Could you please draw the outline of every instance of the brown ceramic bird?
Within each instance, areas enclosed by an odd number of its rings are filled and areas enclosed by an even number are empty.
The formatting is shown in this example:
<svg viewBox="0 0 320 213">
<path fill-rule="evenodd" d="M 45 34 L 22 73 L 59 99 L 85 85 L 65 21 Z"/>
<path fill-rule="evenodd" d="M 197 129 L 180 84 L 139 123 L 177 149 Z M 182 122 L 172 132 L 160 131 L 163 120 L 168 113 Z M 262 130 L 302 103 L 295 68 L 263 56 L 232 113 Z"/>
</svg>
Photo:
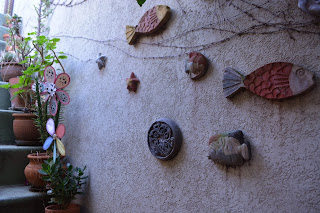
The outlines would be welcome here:
<svg viewBox="0 0 320 213">
<path fill-rule="evenodd" d="M 136 92 L 139 81 L 138 77 L 137 79 L 134 73 L 132 71 L 130 78 L 125 79 L 127 80 L 127 89 L 130 91 Z"/>
<path fill-rule="evenodd" d="M 314 85 L 315 83 L 313 78 L 314 74 L 308 71 L 301 67 L 295 65 L 291 63 L 283 62 L 276 62 L 265 65 L 254 71 L 250 74 L 246 76 L 231 68 L 227 67 L 224 74 L 223 83 L 223 88 L 225 97 L 229 98 L 242 88 L 245 88 L 254 93 L 260 96 L 270 99 L 283 99 L 291 97 L 302 93 L 306 91 Z"/>
<path fill-rule="evenodd" d="M 186 62 L 185 71 L 189 76 L 190 78 L 195 80 L 203 76 L 207 69 L 208 65 L 206 57 L 200 53 L 196 52 L 193 52 L 189 53 L 189 58 Z"/>
<path fill-rule="evenodd" d="M 161 28 L 169 19 L 171 15 L 171 12 L 170 7 L 163 5 L 157 5 L 146 12 L 140 20 L 137 26 L 135 27 L 126 25 L 126 37 L 129 44 L 132 45 L 140 34 L 145 34 L 147 35 L 155 32 Z"/>
</svg>

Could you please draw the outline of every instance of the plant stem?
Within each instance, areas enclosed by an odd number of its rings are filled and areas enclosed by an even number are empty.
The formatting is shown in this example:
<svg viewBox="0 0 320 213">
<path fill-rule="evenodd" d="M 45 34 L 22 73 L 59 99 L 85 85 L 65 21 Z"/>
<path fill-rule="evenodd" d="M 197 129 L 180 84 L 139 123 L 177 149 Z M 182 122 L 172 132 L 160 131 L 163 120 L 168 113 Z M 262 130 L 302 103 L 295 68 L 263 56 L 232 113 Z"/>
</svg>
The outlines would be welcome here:
<svg viewBox="0 0 320 213">
<path fill-rule="evenodd" d="M 55 128 L 56 130 L 59 122 L 60 111 L 61 107 L 61 103 L 62 102 L 58 101 L 58 106 L 57 113 L 55 117 L 54 124 L 55 122 Z"/>
<path fill-rule="evenodd" d="M 40 122 L 40 127 L 39 125 L 40 131 L 39 129 L 40 133 L 41 142 L 44 143 L 45 139 L 44 137 L 43 120 L 43 115 L 41 105 L 41 101 L 39 87 L 39 83 L 37 79 L 35 80 L 36 86 L 36 92 L 37 90 L 36 94 L 37 104 L 38 109 L 37 111 Z"/>
<path fill-rule="evenodd" d="M 40 2 L 38 12 L 38 30 L 37 28 L 38 32 L 37 30 L 37 36 L 40 36 L 41 30 L 41 21 L 42 7 L 42 0 L 40 0 Z"/>
<path fill-rule="evenodd" d="M 55 57 L 59 63 L 62 68 L 64 73 L 65 73 L 64 67 L 63 66 L 56 54 L 55 51 L 54 51 L 51 49 L 50 49 L 53 53 Z"/>
</svg>

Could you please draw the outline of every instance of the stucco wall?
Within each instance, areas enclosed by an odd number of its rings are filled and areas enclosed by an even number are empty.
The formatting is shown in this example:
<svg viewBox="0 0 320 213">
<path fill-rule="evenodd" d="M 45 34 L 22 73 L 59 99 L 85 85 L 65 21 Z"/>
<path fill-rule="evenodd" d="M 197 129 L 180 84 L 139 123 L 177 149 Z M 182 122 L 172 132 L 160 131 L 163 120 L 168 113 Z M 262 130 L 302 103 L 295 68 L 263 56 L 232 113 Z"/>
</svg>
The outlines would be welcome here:
<svg viewBox="0 0 320 213">
<path fill-rule="evenodd" d="M 293 28 L 304 32 L 283 31 L 279 28 L 265 27 L 256 28 L 256 33 L 235 36 L 221 44 L 213 43 L 234 34 L 212 28 L 241 32 L 263 22 L 282 23 L 282 29 L 296 23 L 309 22 L 315 19 L 297 8 L 297 1 L 249 1 L 263 7 L 258 9 L 244 1 L 204 0 L 198 1 L 166 0 L 160 1 L 148 0 L 141 9 L 134 0 L 111 1 L 89 0 L 75 7 L 57 7 L 50 21 L 50 35 L 61 38 L 58 49 L 70 55 L 63 63 L 72 80 L 67 89 L 72 100 L 64 109 L 64 117 L 67 133 L 63 140 L 66 146 L 68 159 L 77 166 L 87 165 L 90 177 L 86 189 L 86 194 L 78 200 L 87 211 L 93 213 L 116 212 L 320 212 L 320 152 L 319 148 L 320 112 L 319 84 L 320 70 L 320 28 L 315 25 L 309 27 Z M 304 95 L 281 101 L 270 101 L 246 91 L 238 94 L 231 100 L 224 98 L 222 88 L 223 72 L 229 65 L 245 75 L 266 64 L 274 61 L 286 61 L 302 66 L 316 74 L 316 87 Z M 207 158 L 208 143 L 209 137 L 216 133 L 233 131 L 238 129 L 242 130 L 252 146 L 252 159 L 239 168 L 228 168 L 215 164 Z M 147 132 L 153 121 L 162 117 L 172 118 L 180 127 L 183 135 L 183 145 L 177 157 L 167 162 L 159 161 L 151 155 L 147 145 Z M 141 37 L 136 45 L 130 47 L 125 40 L 125 25 L 137 25 L 144 12 L 158 3 L 172 7 L 172 17 L 161 33 L 155 36 Z M 207 74 L 198 81 L 192 81 L 184 72 L 184 65 L 188 51 L 199 51 L 209 59 L 210 65 Z M 30 1 L 16 0 L 15 12 L 27 19 L 24 33 L 35 20 L 28 17 L 32 9 Z M 137 93 L 127 92 L 126 81 L 132 71 L 141 81 Z M 100 52 L 108 56 L 106 68 L 99 72 L 95 59 Z M 256 20 L 239 11 L 237 7 L 249 12 Z M 269 34 L 258 34 L 266 30 L 277 31 Z M 306 31 L 318 32 L 317 36 Z"/>
</svg>

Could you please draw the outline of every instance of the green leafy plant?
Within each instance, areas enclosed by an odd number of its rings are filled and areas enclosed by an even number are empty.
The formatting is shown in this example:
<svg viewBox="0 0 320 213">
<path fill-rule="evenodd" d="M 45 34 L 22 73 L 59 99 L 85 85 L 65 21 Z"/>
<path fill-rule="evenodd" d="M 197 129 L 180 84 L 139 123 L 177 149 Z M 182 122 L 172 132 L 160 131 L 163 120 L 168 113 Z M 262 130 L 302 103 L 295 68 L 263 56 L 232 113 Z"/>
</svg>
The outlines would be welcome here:
<svg viewBox="0 0 320 213">
<path fill-rule="evenodd" d="M 14 93 L 14 95 L 22 95 L 29 98 L 24 98 L 26 107 L 30 108 L 24 111 L 34 111 L 37 117 L 35 121 L 41 136 L 40 140 L 43 144 L 48 135 L 48 134 L 45 128 L 46 122 L 49 117 L 47 111 L 47 103 L 43 104 L 40 88 L 40 82 L 44 82 L 44 71 L 45 67 L 55 65 L 59 69 L 56 69 L 65 72 L 61 60 L 68 58 L 66 57 L 63 52 L 58 52 L 55 51 L 57 44 L 61 39 L 55 38 L 51 39 L 45 36 L 36 36 L 37 33 L 33 32 L 34 33 L 29 33 L 27 37 L 23 41 L 24 49 L 28 50 L 27 54 L 23 55 L 22 58 L 25 59 L 19 63 L 23 64 L 25 68 L 22 75 L 19 78 L 19 83 L 13 85 L 9 84 L 0 86 L 0 87 L 8 89 L 9 88 L 17 88 L 20 90 Z M 62 103 L 58 102 L 58 112 L 56 116 L 55 122 L 57 126 L 59 122 L 59 117 L 61 105 Z M 30 96 L 25 96 L 30 93 L 30 87 L 32 83 L 35 85 L 35 92 Z M 33 103 L 31 99 L 35 100 L 35 105 L 31 105 L 26 103 Z"/>
<path fill-rule="evenodd" d="M 42 164 L 42 170 L 39 170 L 39 173 L 43 175 L 42 179 L 48 182 L 49 189 L 46 193 L 52 197 L 50 203 L 55 203 L 59 205 L 61 209 L 66 209 L 72 200 L 74 200 L 76 195 L 81 193 L 82 185 L 86 183 L 88 176 L 84 176 L 85 167 L 82 169 L 77 167 L 73 167 L 70 163 L 67 163 L 67 167 L 65 169 L 62 162 L 58 157 L 55 163 L 52 158 L 49 159 Z"/>
</svg>

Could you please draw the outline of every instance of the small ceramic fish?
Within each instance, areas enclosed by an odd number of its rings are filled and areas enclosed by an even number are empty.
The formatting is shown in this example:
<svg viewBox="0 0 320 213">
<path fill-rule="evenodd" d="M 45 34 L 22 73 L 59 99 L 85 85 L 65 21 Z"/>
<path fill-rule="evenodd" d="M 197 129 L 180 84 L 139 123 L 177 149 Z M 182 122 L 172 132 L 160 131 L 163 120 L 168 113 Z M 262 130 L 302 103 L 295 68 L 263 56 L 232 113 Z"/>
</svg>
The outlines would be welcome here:
<svg viewBox="0 0 320 213">
<path fill-rule="evenodd" d="M 208 65 L 206 57 L 200 53 L 196 52 L 192 52 L 190 53 L 189 54 L 189 58 L 186 62 L 186 65 L 185 72 L 190 75 L 189 76 L 190 78 L 195 80 L 199 78 L 204 75 L 207 70 Z"/>
<path fill-rule="evenodd" d="M 238 91 L 243 88 L 245 88 L 254 93 L 260 96 L 270 99 L 276 99 L 278 100 L 288 98 L 302 93 L 306 91 L 312 87 L 315 83 L 313 78 L 314 74 L 308 71 L 301 67 L 295 65 L 291 63 L 283 62 L 276 62 L 265 65 L 246 76 L 231 68 L 226 68 L 224 75 L 223 82 L 223 88 L 225 97 L 228 98 L 234 95 Z"/>
<path fill-rule="evenodd" d="M 127 89 L 130 91 L 136 92 L 139 81 L 138 77 L 137 79 L 136 77 L 132 71 L 130 78 L 125 79 L 127 80 Z"/>
<path fill-rule="evenodd" d="M 169 19 L 171 15 L 171 12 L 170 7 L 163 5 L 157 5 L 146 12 L 140 20 L 137 26 L 135 27 L 126 25 L 126 37 L 129 44 L 132 45 L 140 34 L 145 34 L 147 35 L 155 32 L 159 30 Z"/>
<path fill-rule="evenodd" d="M 299 0 L 298 5 L 298 7 L 302 9 L 304 11 L 312 15 L 316 16 L 320 16 L 320 0 Z"/>
<path fill-rule="evenodd" d="M 209 154 L 208 158 L 214 161 L 223 165 L 230 166 L 239 166 L 243 164 L 244 160 L 248 160 L 250 159 L 249 150 L 247 145 L 244 141 L 243 134 L 243 132 L 239 130 L 236 131 L 231 133 L 223 134 L 219 134 L 212 136 L 209 140 Z"/>
</svg>

